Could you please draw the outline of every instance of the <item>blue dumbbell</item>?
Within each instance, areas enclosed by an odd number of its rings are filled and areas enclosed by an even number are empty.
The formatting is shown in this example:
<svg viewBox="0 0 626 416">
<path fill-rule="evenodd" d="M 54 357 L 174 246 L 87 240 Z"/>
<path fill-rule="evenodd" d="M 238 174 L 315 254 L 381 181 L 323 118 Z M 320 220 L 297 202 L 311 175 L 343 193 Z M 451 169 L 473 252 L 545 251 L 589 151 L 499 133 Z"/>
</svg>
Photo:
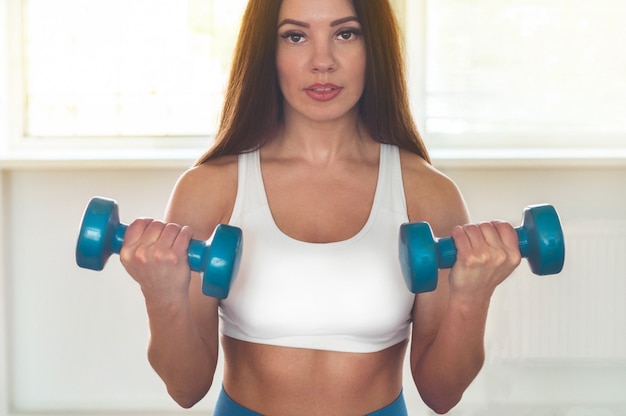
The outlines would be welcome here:
<svg viewBox="0 0 626 416">
<path fill-rule="evenodd" d="M 429 224 L 424 222 L 405 223 L 400 227 L 399 250 L 399 256 L 404 279 L 407 286 L 412 293 L 419 293 L 433 291 L 437 288 L 438 269 L 452 268 L 456 260 L 456 249 L 453 239 L 449 237 L 439 239 L 435 238 Z M 563 269 L 565 252 L 563 234 L 559 217 L 554 207 L 544 204 L 529 206 L 524 209 L 522 226 L 515 228 L 518 235 L 520 252 L 523 258 L 527 258 L 533 273 L 539 275 L 549 275 L 558 273 Z"/>
<path fill-rule="evenodd" d="M 191 239 L 187 253 L 189 266 L 191 270 L 202 273 L 202 290 L 205 295 L 222 299 L 227 297 L 239 267 L 242 248 L 242 230 L 236 227 L 220 224 L 216 229 L 211 243 Z M 76 261 L 79 267 L 98 271 L 102 270 L 111 254 L 119 254 L 123 243 L 125 232 L 128 226 L 120 223 L 118 205 L 114 200 L 94 196 L 86 207 L 82 220 L 76 248 Z"/>
</svg>

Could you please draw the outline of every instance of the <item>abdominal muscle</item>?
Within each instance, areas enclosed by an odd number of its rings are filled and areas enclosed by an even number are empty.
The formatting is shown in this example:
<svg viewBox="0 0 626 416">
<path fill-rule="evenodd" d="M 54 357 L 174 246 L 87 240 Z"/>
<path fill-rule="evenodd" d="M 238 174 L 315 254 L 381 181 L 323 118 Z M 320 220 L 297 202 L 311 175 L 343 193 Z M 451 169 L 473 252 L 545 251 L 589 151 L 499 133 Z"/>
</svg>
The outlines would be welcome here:
<svg viewBox="0 0 626 416">
<path fill-rule="evenodd" d="M 407 341 L 403 341 L 396 345 L 375 353 L 349 353 L 282 347 L 251 343 L 224 336 L 222 342 L 225 358 L 224 389 L 232 399 L 243 406 L 262 414 L 275 416 L 288 415 L 316 416 L 349 415 L 361 416 L 384 407 L 394 401 L 400 394 L 402 387 L 402 370 Z"/>
</svg>

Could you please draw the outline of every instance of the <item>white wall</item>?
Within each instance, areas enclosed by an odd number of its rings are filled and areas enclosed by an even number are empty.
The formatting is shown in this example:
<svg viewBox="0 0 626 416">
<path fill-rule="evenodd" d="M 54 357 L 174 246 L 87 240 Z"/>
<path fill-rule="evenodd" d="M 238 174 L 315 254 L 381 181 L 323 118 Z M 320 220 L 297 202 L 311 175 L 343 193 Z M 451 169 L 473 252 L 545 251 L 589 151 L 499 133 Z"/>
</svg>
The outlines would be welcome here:
<svg viewBox="0 0 626 416">
<path fill-rule="evenodd" d="M 173 184 L 186 165 L 134 168 L 129 164 L 112 168 L 10 166 L 2 170 L 0 216 L 0 232 L 0 416 L 34 414 L 130 414 L 155 414 L 162 411 L 171 414 L 178 411 L 146 360 L 147 323 L 142 297 L 136 285 L 122 270 L 116 255 L 100 273 L 79 269 L 74 262 L 74 251 L 79 222 L 86 203 L 94 194 L 118 199 L 123 223 L 137 216 L 160 217 Z M 506 303 L 530 278 L 523 264 L 518 273 L 497 292 L 491 309 L 488 333 L 488 363 L 452 415 L 537 415 L 600 416 L 626 415 L 626 350 L 619 354 L 545 359 L 511 358 L 498 351 L 500 344 L 513 336 Z M 604 166 L 597 163 L 584 168 L 527 166 L 483 168 L 444 166 L 444 171 L 457 181 L 464 193 L 475 222 L 498 217 L 518 224 L 524 205 L 545 202 L 553 203 L 560 212 L 565 231 L 579 223 L 626 220 L 626 165 Z M 568 269 L 560 275 L 534 284 L 537 290 L 559 294 L 568 291 Z M 413 414 L 427 414 L 407 374 L 406 393 Z M 214 390 L 197 408 L 200 413 L 209 414 L 215 394 Z M 529 344 L 552 342 L 530 331 Z M 600 308 L 606 300 L 599 298 L 588 301 Z M 571 327 L 581 324 L 563 319 L 562 326 Z"/>
</svg>

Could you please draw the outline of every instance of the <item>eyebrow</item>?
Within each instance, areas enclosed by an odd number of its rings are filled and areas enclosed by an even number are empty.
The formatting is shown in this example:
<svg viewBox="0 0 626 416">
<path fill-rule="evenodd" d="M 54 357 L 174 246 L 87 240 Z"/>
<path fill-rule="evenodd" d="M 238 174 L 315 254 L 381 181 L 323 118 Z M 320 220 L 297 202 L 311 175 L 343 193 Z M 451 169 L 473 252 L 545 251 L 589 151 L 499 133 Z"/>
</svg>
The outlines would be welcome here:
<svg viewBox="0 0 626 416">
<path fill-rule="evenodd" d="M 287 18 L 282 20 L 278 25 L 278 28 L 286 24 L 290 24 L 306 28 L 310 28 L 310 24 L 305 22 Z M 350 16 L 339 19 L 330 22 L 330 27 L 334 27 L 347 22 L 354 21 L 358 22 L 357 17 L 353 16 Z"/>
</svg>

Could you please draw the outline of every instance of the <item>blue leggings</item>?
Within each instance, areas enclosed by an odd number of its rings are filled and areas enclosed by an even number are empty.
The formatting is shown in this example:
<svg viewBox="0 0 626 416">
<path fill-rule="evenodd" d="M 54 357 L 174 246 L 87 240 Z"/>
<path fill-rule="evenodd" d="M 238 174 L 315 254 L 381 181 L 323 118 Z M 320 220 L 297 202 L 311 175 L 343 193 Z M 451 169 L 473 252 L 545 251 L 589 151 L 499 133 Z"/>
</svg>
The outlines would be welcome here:
<svg viewBox="0 0 626 416">
<path fill-rule="evenodd" d="M 217 402 L 214 411 L 213 416 L 264 416 L 247 408 L 246 408 L 232 400 L 222 388 L 219 394 Z M 395 401 L 389 405 L 365 416 L 408 416 L 408 413 L 402 392 Z"/>
</svg>

